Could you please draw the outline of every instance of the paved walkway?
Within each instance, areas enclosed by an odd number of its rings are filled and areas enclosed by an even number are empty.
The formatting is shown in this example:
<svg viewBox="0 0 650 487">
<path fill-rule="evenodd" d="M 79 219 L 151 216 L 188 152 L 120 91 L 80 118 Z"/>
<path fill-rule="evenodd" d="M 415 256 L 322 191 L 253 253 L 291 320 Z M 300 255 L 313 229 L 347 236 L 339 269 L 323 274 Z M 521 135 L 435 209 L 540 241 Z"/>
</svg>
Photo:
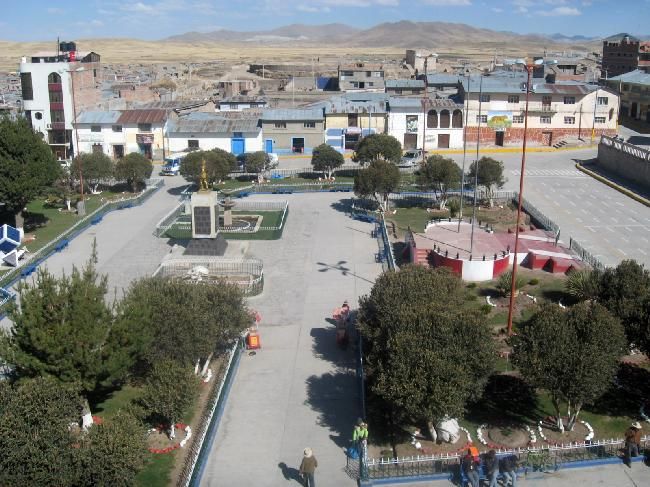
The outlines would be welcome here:
<svg viewBox="0 0 650 487">
<path fill-rule="evenodd" d="M 354 221 L 332 207 L 342 196 L 327 193 L 289 196 L 262 195 L 253 198 L 262 200 L 289 199 L 289 216 L 282 240 L 250 243 L 249 253 L 264 260 L 265 286 L 263 295 L 250 300 L 250 305 L 260 311 L 263 320 L 260 328 L 262 349 L 253 356 L 243 356 L 201 483 L 207 486 L 267 486 L 298 485 L 295 479 L 303 449 L 310 445 L 319 463 L 315 479 L 319 486 L 352 486 L 357 484 L 342 471 L 346 460 L 342 449 L 347 446 L 358 411 L 357 386 L 354 375 L 354 356 L 352 350 L 342 351 L 335 345 L 334 326 L 327 321 L 335 307 L 339 307 L 346 298 L 354 308 L 360 296 L 368 292 L 381 269 L 374 261 L 378 243 L 370 236 L 371 224 Z"/>
</svg>

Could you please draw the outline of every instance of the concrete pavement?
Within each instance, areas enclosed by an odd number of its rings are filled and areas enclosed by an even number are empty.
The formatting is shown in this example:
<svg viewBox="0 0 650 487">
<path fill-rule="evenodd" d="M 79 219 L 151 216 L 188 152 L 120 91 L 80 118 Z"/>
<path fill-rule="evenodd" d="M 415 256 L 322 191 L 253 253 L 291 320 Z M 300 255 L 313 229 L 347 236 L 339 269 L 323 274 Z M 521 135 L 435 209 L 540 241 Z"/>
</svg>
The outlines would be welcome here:
<svg viewBox="0 0 650 487">
<path fill-rule="evenodd" d="M 343 450 L 348 444 L 354 421 L 359 415 L 358 389 L 354 374 L 354 355 L 352 349 L 342 351 L 335 344 L 334 325 L 328 322 L 333 310 L 347 299 L 354 308 L 359 297 L 369 291 L 381 268 L 374 260 L 378 242 L 369 235 L 373 225 L 352 220 L 336 209 L 341 195 L 322 193 L 279 197 L 264 195 L 254 197 L 262 200 L 289 199 L 289 216 L 281 241 L 252 241 L 248 253 L 264 260 L 265 286 L 263 295 L 249 300 L 250 306 L 260 311 L 263 320 L 260 328 L 262 349 L 254 355 L 243 355 L 201 483 L 206 486 L 268 486 L 297 485 L 294 479 L 305 446 L 311 447 L 319 463 L 315 479 L 319 486 L 351 486 L 357 484 L 344 473 L 345 459 Z"/>
</svg>

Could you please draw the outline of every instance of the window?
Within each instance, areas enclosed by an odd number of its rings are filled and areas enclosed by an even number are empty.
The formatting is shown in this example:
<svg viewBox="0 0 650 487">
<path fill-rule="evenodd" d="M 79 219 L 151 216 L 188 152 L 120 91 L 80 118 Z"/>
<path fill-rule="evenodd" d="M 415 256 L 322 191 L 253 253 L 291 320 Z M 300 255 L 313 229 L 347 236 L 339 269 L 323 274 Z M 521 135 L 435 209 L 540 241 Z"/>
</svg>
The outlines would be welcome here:
<svg viewBox="0 0 650 487">
<path fill-rule="evenodd" d="M 103 153 L 103 149 L 102 144 L 93 144 L 92 147 L 92 153 Z"/>
<path fill-rule="evenodd" d="M 575 104 L 575 97 L 571 96 L 565 96 L 564 99 L 564 104 Z"/>
<path fill-rule="evenodd" d="M 274 124 L 274 128 L 279 129 L 286 129 L 287 127 L 286 122 L 275 122 Z"/>
<path fill-rule="evenodd" d="M 152 125 L 149 123 L 140 123 L 142 124 L 138 124 L 138 131 L 143 132 L 151 132 L 152 130 Z"/>
<path fill-rule="evenodd" d="M 101 132 L 101 126 L 99 125 L 91 125 L 91 132 Z"/>
<path fill-rule="evenodd" d="M 543 124 L 550 124 L 551 122 L 551 117 L 549 116 L 541 116 L 540 119 L 540 123 Z"/>
<path fill-rule="evenodd" d="M 353 72 L 351 71 L 341 71 L 341 77 L 348 76 L 353 76 Z"/>
<path fill-rule="evenodd" d="M 516 124 L 524 123 L 524 116 L 522 115 L 513 115 L 513 123 L 518 123 Z"/>
<path fill-rule="evenodd" d="M 198 149 L 199 149 L 199 140 L 193 139 L 191 139 L 187 141 L 187 145 L 188 149 L 193 149 L 191 150 Z"/>
<path fill-rule="evenodd" d="M 49 91 L 49 99 L 50 103 L 63 103 L 63 93 L 60 91 Z"/>
<path fill-rule="evenodd" d="M 124 157 L 124 146 L 122 145 L 114 145 L 113 148 L 113 155 L 115 159 L 120 159 Z"/>
<path fill-rule="evenodd" d="M 113 125 L 112 127 L 112 131 L 115 132 L 122 132 L 122 125 Z"/>
<path fill-rule="evenodd" d="M 20 75 L 21 79 L 21 83 L 22 99 L 25 100 L 33 100 L 33 91 L 32 78 L 31 73 L 21 73 Z"/>
<path fill-rule="evenodd" d="M 42 113 L 40 112 L 35 112 L 34 117 L 35 119 L 40 120 L 42 119 Z"/>
<path fill-rule="evenodd" d="M 50 119 L 52 123 L 63 123 L 65 122 L 64 111 L 62 110 L 51 110 L 50 113 Z"/>
<path fill-rule="evenodd" d="M 490 95 L 488 94 L 481 94 L 480 99 L 481 102 L 490 102 Z"/>
<path fill-rule="evenodd" d="M 350 114 L 348 114 L 348 127 L 358 127 L 358 114 L 354 113 Z"/>
<path fill-rule="evenodd" d="M 597 100 L 597 105 L 604 106 L 608 105 L 608 97 L 598 97 Z"/>
<path fill-rule="evenodd" d="M 606 117 L 595 117 L 595 123 L 602 124 L 606 122 Z"/>
<path fill-rule="evenodd" d="M 373 72 L 373 77 L 383 77 L 383 73 L 380 71 L 375 71 L 377 72 Z"/>
<path fill-rule="evenodd" d="M 509 95 L 508 98 L 508 103 L 512 104 L 516 104 L 520 102 L 519 97 L 518 95 Z"/>
<path fill-rule="evenodd" d="M 477 115 L 476 118 L 476 122 L 479 123 L 487 123 L 487 115 Z"/>
<path fill-rule="evenodd" d="M 575 117 L 571 117 L 565 116 L 564 119 L 564 124 L 573 125 L 575 124 Z"/>
<path fill-rule="evenodd" d="M 462 111 L 460 110 L 454 110 L 453 114 L 452 115 L 452 128 L 462 128 L 463 126 L 463 118 Z"/>
<path fill-rule="evenodd" d="M 366 83 L 368 87 L 374 86 L 374 82 L 368 82 Z"/>
<path fill-rule="evenodd" d="M 314 122 L 304 122 L 303 125 L 304 128 L 316 128 L 316 123 Z"/>
<path fill-rule="evenodd" d="M 48 75 L 48 83 L 50 84 L 54 84 L 61 83 L 61 78 L 59 74 L 54 72 Z"/>
<path fill-rule="evenodd" d="M 426 123 L 427 128 L 437 128 L 438 126 L 438 118 L 437 111 L 435 110 L 429 110 L 427 114 L 427 119 Z"/>
<path fill-rule="evenodd" d="M 449 110 L 442 110 L 440 113 L 440 128 L 449 128 L 450 124 L 450 114 Z"/>
<path fill-rule="evenodd" d="M 625 84 L 624 86 L 623 84 L 623 91 L 627 92 L 628 90 L 629 92 L 629 87 L 630 89 L 629 85 Z"/>
</svg>

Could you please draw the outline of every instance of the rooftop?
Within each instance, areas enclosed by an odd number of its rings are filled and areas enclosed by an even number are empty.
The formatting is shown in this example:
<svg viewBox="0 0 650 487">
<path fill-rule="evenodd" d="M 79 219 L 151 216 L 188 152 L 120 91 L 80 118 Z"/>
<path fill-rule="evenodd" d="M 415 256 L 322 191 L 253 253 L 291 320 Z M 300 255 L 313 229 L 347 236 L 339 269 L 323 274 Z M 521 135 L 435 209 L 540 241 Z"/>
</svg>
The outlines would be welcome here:
<svg viewBox="0 0 650 487">
<path fill-rule="evenodd" d="M 324 110 L 325 114 L 344 113 L 366 113 L 370 112 L 379 113 L 386 113 L 386 105 L 389 95 L 382 93 L 372 93 L 365 92 L 361 93 L 347 93 L 343 95 L 330 97 L 329 99 L 314 103 L 309 106 L 312 109 L 322 111 Z"/>
<path fill-rule="evenodd" d="M 630 72 L 622 74 L 621 75 L 609 78 L 609 80 L 621 81 L 623 82 L 639 84 L 646 85 L 650 85 L 650 74 L 640 70 L 635 70 Z"/>
<path fill-rule="evenodd" d="M 620 42 L 624 40 L 627 37 L 629 41 L 634 42 L 640 42 L 639 39 L 627 33 L 619 33 L 603 39 L 603 41 L 612 42 Z"/>
<path fill-rule="evenodd" d="M 217 114 L 196 112 L 175 120 L 170 120 L 167 127 L 169 133 L 190 133 L 194 134 L 199 133 L 221 133 L 230 134 L 234 132 L 259 132 L 258 121 L 258 117 L 250 117 L 234 119 L 225 118 Z"/>
<path fill-rule="evenodd" d="M 117 123 L 122 113 L 121 111 L 85 111 L 80 113 L 77 120 L 77 124 L 110 124 Z"/>
<path fill-rule="evenodd" d="M 387 79 L 385 83 L 386 88 L 424 88 L 424 80 L 410 79 Z"/>
<path fill-rule="evenodd" d="M 121 124 L 130 124 L 149 123 L 160 124 L 164 123 L 167 117 L 167 111 L 160 109 L 135 109 L 133 110 L 127 110 L 121 111 L 121 115 L 117 122 Z"/>
<path fill-rule="evenodd" d="M 322 110 L 314 109 L 276 109 L 272 110 L 264 110 L 260 118 L 265 121 L 323 121 L 324 118 Z"/>
<path fill-rule="evenodd" d="M 525 92 L 525 81 L 517 79 L 508 79 L 489 77 L 483 77 L 481 84 L 474 79 L 470 84 L 466 78 L 462 82 L 465 92 L 470 93 L 518 93 Z M 567 81 L 555 83 L 546 83 L 542 81 L 538 83 L 532 82 L 532 92 L 539 94 L 556 94 L 579 95 L 585 95 L 598 89 L 598 86 L 574 81 Z"/>
<path fill-rule="evenodd" d="M 418 111 L 422 111 L 422 104 L 423 98 L 395 97 L 390 97 L 388 103 L 391 110 L 396 109 L 413 109 Z M 458 104 L 452 100 L 447 98 L 427 98 L 427 108 L 446 108 L 450 109 L 463 108 L 463 104 Z"/>
</svg>

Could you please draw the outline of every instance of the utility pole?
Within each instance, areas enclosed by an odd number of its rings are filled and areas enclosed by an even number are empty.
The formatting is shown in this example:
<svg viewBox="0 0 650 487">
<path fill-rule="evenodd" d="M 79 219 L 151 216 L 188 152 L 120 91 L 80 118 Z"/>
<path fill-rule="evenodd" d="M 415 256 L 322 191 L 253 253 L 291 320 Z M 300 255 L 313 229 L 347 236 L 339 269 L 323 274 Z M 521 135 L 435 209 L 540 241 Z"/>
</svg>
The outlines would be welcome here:
<svg viewBox="0 0 650 487">
<path fill-rule="evenodd" d="M 472 256 L 473 250 L 473 240 L 476 216 L 477 194 L 479 163 L 480 132 L 481 128 L 482 104 L 482 83 L 483 77 L 481 72 L 480 76 L 479 95 L 478 127 L 476 151 L 475 168 L 474 195 L 473 200 L 473 206 L 471 227 L 470 248 L 470 257 Z"/>
<path fill-rule="evenodd" d="M 466 99 L 465 108 L 465 122 L 463 134 L 463 157 L 461 179 L 461 189 L 460 208 L 458 226 L 458 233 L 460 233 L 460 227 L 462 220 L 463 215 L 464 197 L 464 188 L 466 159 L 467 149 L 467 128 L 469 109 L 469 97 L 471 82 L 471 73 L 468 73 L 468 80 L 467 91 L 465 94 Z"/>
<path fill-rule="evenodd" d="M 424 63 L 424 82 L 425 86 L 423 94 L 422 104 L 423 116 L 423 130 L 422 151 L 422 155 L 424 161 L 426 158 L 426 132 L 427 112 L 428 86 L 427 70 L 428 64 L 428 56 L 425 56 Z"/>
</svg>

